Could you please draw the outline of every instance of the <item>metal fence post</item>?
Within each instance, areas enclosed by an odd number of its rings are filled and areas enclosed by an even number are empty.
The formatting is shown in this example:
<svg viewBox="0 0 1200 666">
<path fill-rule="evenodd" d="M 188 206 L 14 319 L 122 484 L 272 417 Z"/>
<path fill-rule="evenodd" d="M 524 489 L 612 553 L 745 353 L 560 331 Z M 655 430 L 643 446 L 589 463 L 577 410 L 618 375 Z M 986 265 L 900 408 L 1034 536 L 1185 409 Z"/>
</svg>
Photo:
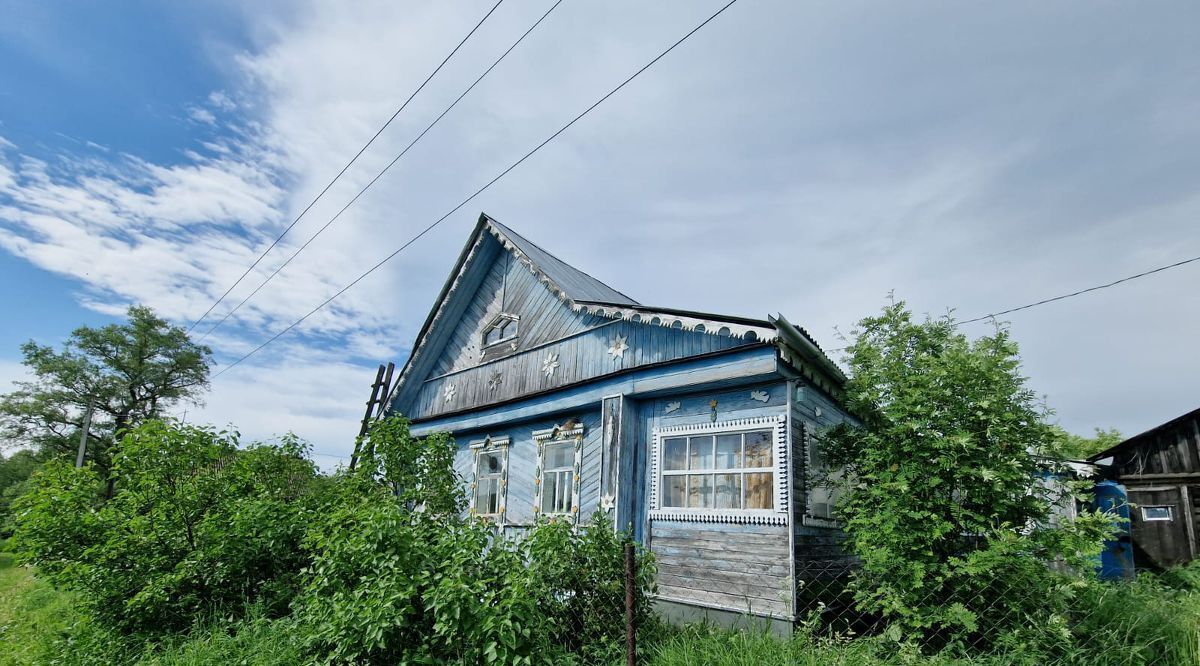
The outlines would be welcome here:
<svg viewBox="0 0 1200 666">
<path fill-rule="evenodd" d="M 625 587 L 626 644 L 627 657 L 626 662 L 627 666 L 636 666 L 635 599 L 636 578 L 635 573 L 634 544 L 628 540 L 624 545 Z"/>
</svg>

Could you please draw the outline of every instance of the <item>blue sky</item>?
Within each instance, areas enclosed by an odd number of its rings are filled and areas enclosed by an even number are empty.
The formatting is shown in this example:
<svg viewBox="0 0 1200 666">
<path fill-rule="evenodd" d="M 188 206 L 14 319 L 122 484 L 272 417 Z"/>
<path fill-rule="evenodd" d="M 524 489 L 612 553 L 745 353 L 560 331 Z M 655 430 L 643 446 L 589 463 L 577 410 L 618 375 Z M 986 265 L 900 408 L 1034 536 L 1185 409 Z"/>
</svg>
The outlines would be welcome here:
<svg viewBox="0 0 1200 666">
<path fill-rule="evenodd" d="M 919 311 L 974 316 L 1097 284 L 1200 253 L 1200 76 L 1197 7 L 1184 1 L 1139 7 L 1082 2 L 982 6 L 948 2 L 807 4 L 768 0 L 739 4 L 542 152 L 303 327 L 216 381 L 204 407 L 189 407 L 189 418 L 236 424 L 251 438 L 295 430 L 332 459 L 347 452 L 375 362 L 401 361 L 480 210 L 642 302 L 760 317 L 780 310 L 829 346 L 894 291 Z M 0 312 L 0 385 L 19 375 L 17 345 L 29 338 L 55 343 L 77 324 L 110 322 L 129 304 L 142 301 L 179 324 L 196 319 L 370 136 L 493 3 L 486 2 L 20 3 L 0 0 Z M 207 340 L 225 363 L 293 321 L 439 216 L 722 4 L 718 2 L 566 2 L 344 217 Z M 1200 319 L 1200 269 L 1194 265 L 1009 318 L 1032 385 L 1073 432 L 1113 426 L 1135 433 L 1197 406 L 1200 359 L 1192 344 Z M 217 314 L 232 306 L 351 197 L 552 3 L 508 0 Z"/>
</svg>

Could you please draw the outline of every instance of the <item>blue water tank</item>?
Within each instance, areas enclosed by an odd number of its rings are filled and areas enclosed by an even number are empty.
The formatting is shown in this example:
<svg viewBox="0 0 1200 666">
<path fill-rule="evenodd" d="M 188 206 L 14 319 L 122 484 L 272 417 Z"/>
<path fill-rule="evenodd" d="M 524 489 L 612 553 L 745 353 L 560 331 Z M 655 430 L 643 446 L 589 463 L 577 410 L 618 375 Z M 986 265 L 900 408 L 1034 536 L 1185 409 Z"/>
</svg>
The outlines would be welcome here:
<svg viewBox="0 0 1200 666">
<path fill-rule="evenodd" d="M 1093 488 L 1092 509 L 1110 513 L 1121 518 L 1117 527 L 1117 534 L 1105 542 L 1097 570 L 1101 579 L 1110 580 L 1129 578 L 1134 576 L 1134 567 L 1133 550 L 1130 529 L 1130 510 L 1127 493 L 1124 486 L 1111 480 L 1097 482 Z"/>
</svg>

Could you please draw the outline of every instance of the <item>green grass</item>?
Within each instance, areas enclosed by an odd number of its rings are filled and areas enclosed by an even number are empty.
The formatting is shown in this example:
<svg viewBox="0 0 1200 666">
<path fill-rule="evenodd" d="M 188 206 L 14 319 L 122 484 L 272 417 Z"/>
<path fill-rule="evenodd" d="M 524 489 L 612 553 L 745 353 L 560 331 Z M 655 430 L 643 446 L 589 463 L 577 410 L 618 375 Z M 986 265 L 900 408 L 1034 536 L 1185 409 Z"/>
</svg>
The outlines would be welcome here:
<svg viewBox="0 0 1200 666">
<path fill-rule="evenodd" d="M 63 635 L 80 619 L 71 596 L 55 589 L 47 583 L 36 578 L 30 569 L 14 565 L 12 554 L 0 551 L 0 666 L 11 666 L 48 663 L 54 658 L 48 639 Z"/>
<path fill-rule="evenodd" d="M 153 644 L 136 645 L 117 639 L 88 623 L 78 610 L 72 596 L 38 579 L 29 568 L 16 566 L 0 546 L 0 666 L 120 664 L 139 666 L 211 666 L 234 664 L 249 666 L 281 666 L 305 663 L 302 634 L 290 619 L 273 620 L 253 611 L 248 618 L 233 624 L 214 617 L 187 634 Z M 1082 640 L 1053 654 L 1054 663 L 1100 666 L 1134 665 L 1193 666 L 1200 664 L 1200 563 L 1158 577 L 1145 575 L 1133 582 L 1114 585 L 1089 585 L 1082 587 L 1075 607 L 1089 609 L 1074 622 Z M 651 666 L 882 666 L 902 664 L 917 666 L 1019 666 L 1049 663 L 1047 655 L 1031 648 L 997 655 L 962 658 L 897 654 L 895 647 L 874 640 L 817 640 L 801 635 L 785 639 L 760 630 L 732 631 L 699 625 L 659 631 L 654 639 L 642 642 L 642 662 Z"/>
</svg>

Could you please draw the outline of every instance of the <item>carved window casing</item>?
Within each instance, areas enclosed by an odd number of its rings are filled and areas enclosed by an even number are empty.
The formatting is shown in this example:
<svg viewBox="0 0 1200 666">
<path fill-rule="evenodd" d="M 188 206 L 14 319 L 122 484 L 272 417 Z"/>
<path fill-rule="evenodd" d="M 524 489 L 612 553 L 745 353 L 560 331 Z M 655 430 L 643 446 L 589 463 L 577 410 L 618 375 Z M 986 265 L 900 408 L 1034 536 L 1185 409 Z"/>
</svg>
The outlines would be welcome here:
<svg viewBox="0 0 1200 666">
<path fill-rule="evenodd" d="M 548 517 L 564 517 L 577 523 L 580 509 L 580 487 L 582 464 L 582 444 L 584 428 L 581 424 L 569 422 L 562 426 L 533 432 L 533 438 L 538 448 L 538 466 L 535 471 L 535 483 L 536 487 L 534 510 L 537 515 Z"/>
<path fill-rule="evenodd" d="M 788 493 L 786 416 L 774 416 L 653 429 L 651 519 L 765 524 L 786 524 Z"/>
<path fill-rule="evenodd" d="M 470 447 L 475 452 L 474 467 L 474 476 L 471 486 L 471 513 L 503 523 L 506 508 L 509 450 L 510 438 L 495 438 L 489 437 L 483 440 L 471 442 Z"/>
<path fill-rule="evenodd" d="M 494 318 L 483 331 L 481 335 L 481 348 L 486 348 L 515 340 L 518 335 L 518 329 L 519 317 L 513 314 L 501 313 Z"/>
</svg>

